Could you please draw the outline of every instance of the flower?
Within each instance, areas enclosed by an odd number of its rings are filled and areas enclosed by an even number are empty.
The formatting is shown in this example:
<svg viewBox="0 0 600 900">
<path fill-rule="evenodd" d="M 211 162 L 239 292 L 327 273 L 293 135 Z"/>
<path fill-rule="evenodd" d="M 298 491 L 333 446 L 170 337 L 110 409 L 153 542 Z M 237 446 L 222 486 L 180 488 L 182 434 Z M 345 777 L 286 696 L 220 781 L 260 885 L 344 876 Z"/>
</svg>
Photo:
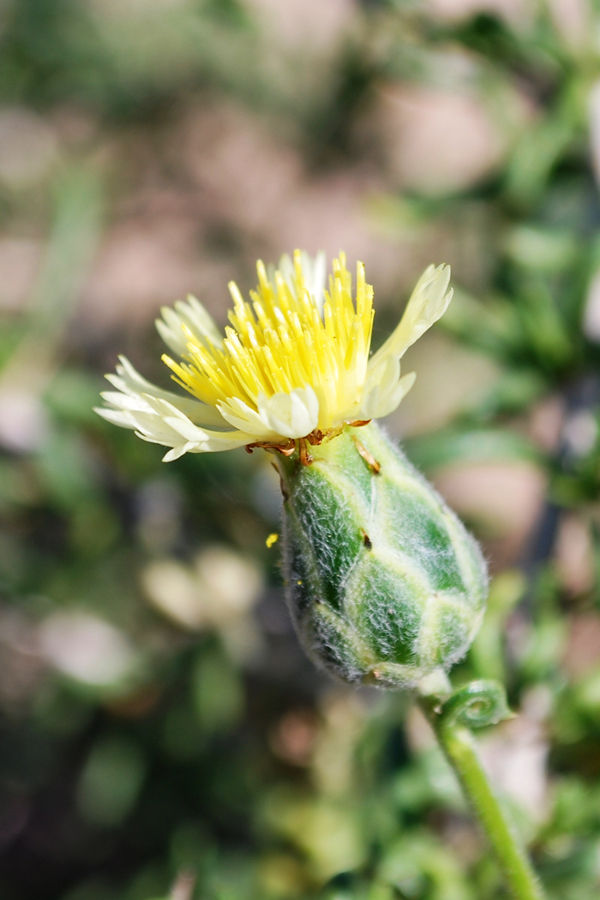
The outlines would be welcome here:
<svg viewBox="0 0 600 900">
<path fill-rule="evenodd" d="M 345 425 L 359 425 L 391 413 L 414 384 L 415 373 L 400 376 L 400 360 L 405 352 L 445 311 L 452 296 L 449 266 L 429 266 L 418 281 L 398 327 L 369 359 L 373 320 L 373 287 L 366 283 L 363 263 L 357 263 L 355 300 L 344 252 L 334 261 L 327 291 L 325 259 L 322 253 L 314 259 L 297 250 L 292 259 L 284 255 L 275 271 L 257 262 L 259 286 L 251 294 L 251 303 L 244 300 L 235 282 L 228 285 L 234 302 L 224 337 L 200 302 L 194 296 L 163 310 L 155 326 L 175 357 L 162 356 L 175 381 L 189 393 L 188 397 L 158 388 L 143 378 L 123 356 L 115 373 L 106 376 L 116 390 L 102 393 L 107 406 L 95 411 L 116 425 L 132 429 L 142 439 L 171 448 L 163 458 L 169 462 L 188 452 L 211 452 L 241 447 L 265 447 L 288 455 L 298 449 L 304 462 L 309 461 L 307 444 L 318 444 L 340 433 Z"/>
</svg>

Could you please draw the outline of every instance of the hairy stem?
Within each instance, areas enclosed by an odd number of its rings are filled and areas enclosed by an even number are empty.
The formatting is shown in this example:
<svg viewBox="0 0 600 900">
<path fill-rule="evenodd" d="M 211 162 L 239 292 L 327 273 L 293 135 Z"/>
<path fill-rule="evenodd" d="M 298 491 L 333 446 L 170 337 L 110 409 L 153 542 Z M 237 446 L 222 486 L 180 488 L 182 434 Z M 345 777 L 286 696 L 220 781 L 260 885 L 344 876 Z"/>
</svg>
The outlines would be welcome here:
<svg viewBox="0 0 600 900">
<path fill-rule="evenodd" d="M 439 699 L 431 696 L 421 696 L 419 702 L 434 730 L 445 755 L 456 774 L 467 798 L 489 840 L 512 894 L 519 900 L 545 900 L 545 894 L 513 825 L 501 805 L 491 786 L 487 775 L 478 756 L 473 735 L 467 726 L 468 722 L 476 727 L 494 721 L 494 714 L 490 705 L 489 692 L 501 688 L 492 682 L 475 682 L 453 695 L 440 705 Z M 485 721 L 475 722 L 478 713 L 485 717 Z M 495 722 L 506 716 L 496 712 Z"/>
</svg>

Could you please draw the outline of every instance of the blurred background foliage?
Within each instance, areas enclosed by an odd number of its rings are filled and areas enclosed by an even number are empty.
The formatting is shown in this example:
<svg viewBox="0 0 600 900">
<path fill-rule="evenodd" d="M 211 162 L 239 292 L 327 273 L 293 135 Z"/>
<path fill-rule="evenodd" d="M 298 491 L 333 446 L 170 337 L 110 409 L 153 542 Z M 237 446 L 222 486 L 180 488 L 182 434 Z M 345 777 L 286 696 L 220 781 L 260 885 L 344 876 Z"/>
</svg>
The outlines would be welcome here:
<svg viewBox="0 0 600 900">
<path fill-rule="evenodd" d="M 272 261 L 297 246 L 363 259 L 377 292 L 377 342 L 396 320 L 417 274 L 431 261 L 452 263 L 457 296 L 441 325 L 409 353 L 419 380 L 388 426 L 484 543 L 493 575 L 489 613 L 468 659 L 453 674 L 456 683 L 475 676 L 503 678 L 518 717 L 482 735 L 482 753 L 518 822 L 553 899 L 590 900 L 600 893 L 600 205 L 600 10 L 585 0 L 2 0 L 0 14 L 0 892 L 2 900 L 299 900 L 499 900 L 506 896 L 494 863 L 422 718 L 404 697 L 346 690 L 315 671 L 299 650 L 283 603 L 277 545 L 268 551 L 264 539 L 278 528 L 279 491 L 266 454 L 231 453 L 188 457 L 162 467 L 160 450 L 104 423 L 90 411 L 118 352 L 126 352 L 146 376 L 167 382 L 152 321 L 161 305 L 193 291 L 223 324 L 229 278 L 252 287 L 256 257 Z"/>
</svg>

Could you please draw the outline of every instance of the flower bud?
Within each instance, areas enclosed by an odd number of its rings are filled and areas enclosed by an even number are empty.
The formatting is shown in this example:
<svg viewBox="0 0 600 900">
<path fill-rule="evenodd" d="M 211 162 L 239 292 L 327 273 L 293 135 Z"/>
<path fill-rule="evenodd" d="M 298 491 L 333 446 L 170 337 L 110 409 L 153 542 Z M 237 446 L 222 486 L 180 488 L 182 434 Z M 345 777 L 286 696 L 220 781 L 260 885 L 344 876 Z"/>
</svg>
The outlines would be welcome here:
<svg viewBox="0 0 600 900">
<path fill-rule="evenodd" d="M 487 592 L 487 572 L 480 549 L 454 513 L 375 424 L 345 428 L 340 435 L 311 449 L 312 462 L 305 466 L 297 455 L 279 460 L 283 495 L 283 550 L 288 603 L 301 642 L 312 659 L 341 680 L 392 688 L 411 687 L 437 668 L 448 668 L 465 655 L 481 623 Z"/>
</svg>

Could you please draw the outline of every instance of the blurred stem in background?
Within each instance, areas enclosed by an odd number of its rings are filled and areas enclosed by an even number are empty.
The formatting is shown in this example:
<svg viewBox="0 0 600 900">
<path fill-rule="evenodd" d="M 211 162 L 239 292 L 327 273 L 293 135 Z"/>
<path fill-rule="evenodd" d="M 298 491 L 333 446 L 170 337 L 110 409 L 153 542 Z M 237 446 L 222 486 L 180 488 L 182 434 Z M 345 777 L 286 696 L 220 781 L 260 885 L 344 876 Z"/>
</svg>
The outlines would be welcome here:
<svg viewBox="0 0 600 900">
<path fill-rule="evenodd" d="M 44 418 L 40 400 L 49 387 L 53 372 L 58 368 L 60 350 L 69 318 L 78 301 L 96 251 L 101 230 L 102 208 L 102 187 L 96 174 L 86 167 L 74 165 L 60 173 L 53 186 L 54 197 L 51 227 L 44 258 L 30 299 L 28 320 L 24 335 L 2 370 L 0 378 L 0 435 L 5 445 L 18 451 L 33 449 L 39 429 L 34 422 Z"/>
</svg>

